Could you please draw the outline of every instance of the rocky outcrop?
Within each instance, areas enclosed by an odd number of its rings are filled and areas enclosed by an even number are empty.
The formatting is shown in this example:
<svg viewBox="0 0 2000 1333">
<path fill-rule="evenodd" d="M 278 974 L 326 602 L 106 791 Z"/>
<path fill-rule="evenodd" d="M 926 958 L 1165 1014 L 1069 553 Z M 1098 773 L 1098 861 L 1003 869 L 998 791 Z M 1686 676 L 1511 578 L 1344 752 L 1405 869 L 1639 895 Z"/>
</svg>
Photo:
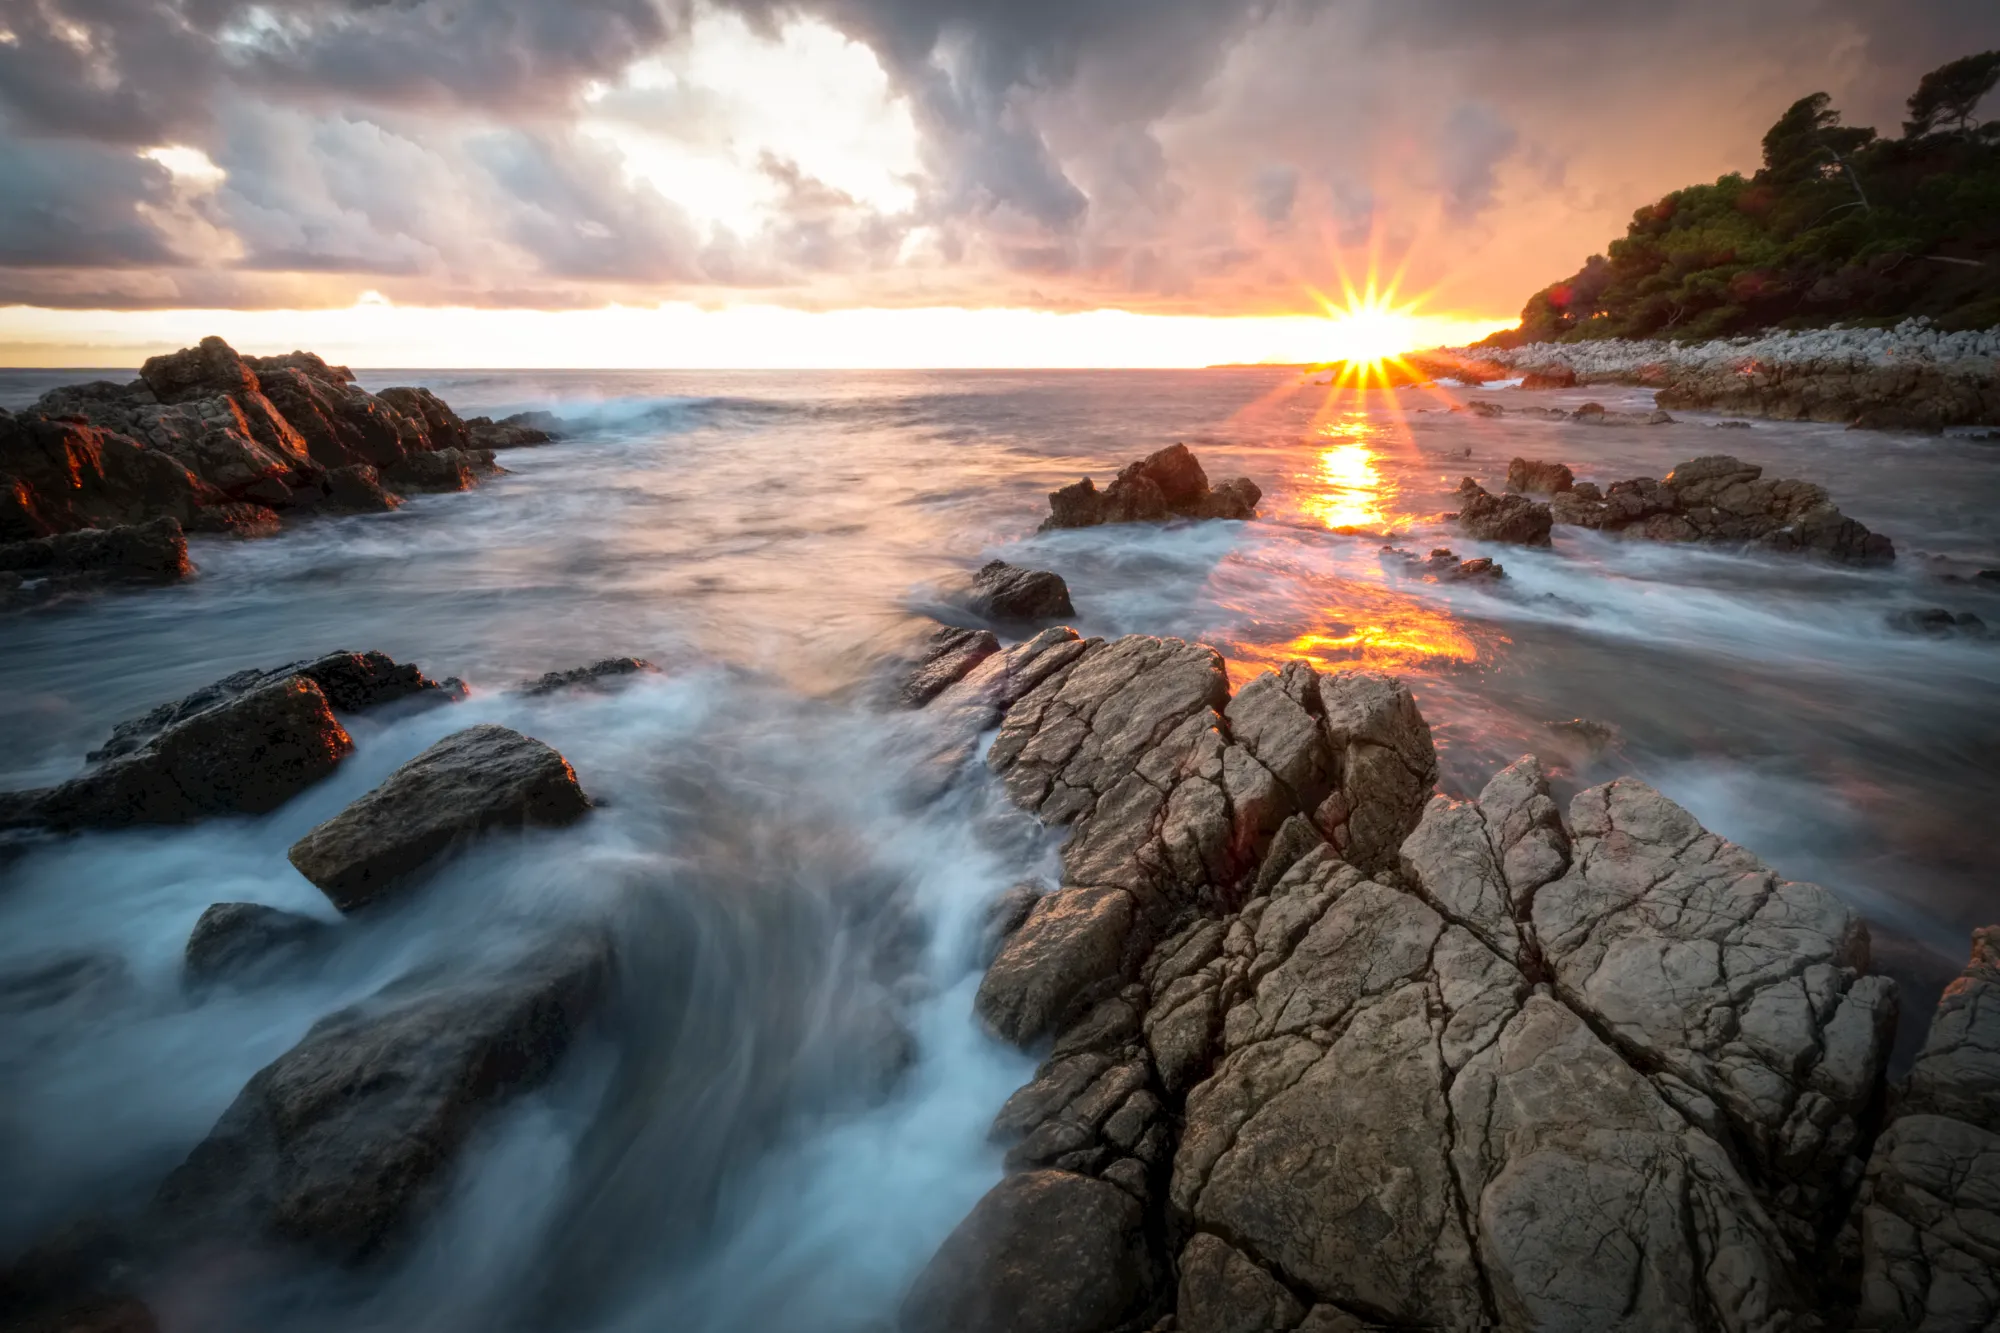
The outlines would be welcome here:
<svg viewBox="0 0 2000 1333">
<path fill-rule="evenodd" d="M 287 854 L 293 865 L 343 912 L 353 912 L 403 885 L 413 873 L 452 847 L 490 829 L 565 825 L 581 818 L 591 805 L 568 762 L 550 746 L 502 726 L 482 724 L 448 736 L 397 769 L 379 786 L 297 841 Z"/>
<path fill-rule="evenodd" d="M 508 416 L 497 421 L 484 416 L 465 419 L 464 426 L 472 448 L 488 450 L 536 446 L 561 440 L 564 428 L 561 419 L 546 411 L 529 411 Z"/>
<path fill-rule="evenodd" d="M 0 545 L 0 578 L 7 578 L 11 598 L 21 600 L 39 599 L 75 589 L 101 587 L 110 584 L 154 584 L 174 581 L 193 573 L 180 523 L 169 516 L 104 530 L 90 528 Z"/>
<path fill-rule="evenodd" d="M 201 993 L 219 984 L 250 985 L 284 976 L 320 953 L 331 944 L 334 927 L 321 919 L 252 902 L 213 903 L 197 920 L 184 949 L 183 981 L 189 990 Z"/>
<path fill-rule="evenodd" d="M 1521 388 L 1531 390 L 1565 389 L 1577 386 L 1578 378 L 1574 370 L 1562 363 L 1551 363 L 1526 370 L 1522 377 Z"/>
<path fill-rule="evenodd" d="M 1182 444 L 1176 444 L 1129 465 L 1101 492 L 1089 477 L 1050 494 L 1051 515 L 1040 525 L 1042 530 L 1086 527 L 1109 523 L 1212 518 L 1246 520 L 1254 517 L 1263 492 L 1247 478 L 1235 478 L 1212 488 L 1196 457 Z"/>
<path fill-rule="evenodd" d="M 1062 886 L 1039 899 L 997 952 L 976 1007 L 1009 1040 L 1052 1043 L 1045 1063 L 995 1119 L 1010 1174 L 919 1282 L 922 1309 L 961 1318 L 1020 1283 L 1103 1283 L 1108 1272 L 1143 1276 L 1145 1291 L 1051 1326 L 1083 1332 L 1172 1326 L 1184 1332 L 1353 1328 L 1786 1329 L 1843 1321 L 1840 1229 L 1868 1161 L 1896 1010 L 1893 984 L 1869 974 L 1867 934 L 1854 914 L 1818 886 L 1786 881 L 1651 789 L 1627 779 L 1581 793 L 1564 819 L 1534 758 L 1505 769 L 1473 801 L 1436 796 L 1429 735 L 1406 689 L 1371 673 L 1321 674 L 1298 662 L 1229 693 L 1211 653 L 1169 640 L 1090 641 L 1005 707 L 988 761 L 1016 802 L 1069 831 Z M 1013 1197 L 1059 1187 L 1084 1199 L 1111 1185 L 1139 1209 L 1061 1223 L 1032 1219 Z M 1952 1037 L 1968 1068 L 2000 1069 L 1977 1040 Z M 1070 1251 L 1121 1258 L 1084 1274 L 1061 1269 Z M 1992 1088 L 1965 1099 L 2000 1117 Z"/>
<path fill-rule="evenodd" d="M 1895 1101 L 1893 1118 L 1873 1147 L 1855 1216 L 1860 1252 L 1861 1304 L 1855 1328 L 1879 1331 L 1988 1329 L 2000 1322 L 2000 926 L 1975 932 L 1970 963 L 1943 995 L 1925 1043 Z"/>
<path fill-rule="evenodd" d="M 988 658 L 1001 651 L 999 641 L 991 631 L 945 626 L 934 631 L 927 641 L 921 658 L 905 679 L 899 691 L 900 702 L 909 707 L 921 707 L 945 689 L 959 681 Z"/>
<path fill-rule="evenodd" d="M 645 674 L 658 674 L 659 668 L 647 660 L 634 657 L 604 658 L 585 666 L 549 672 L 533 680 L 523 682 L 515 688 L 523 695 L 535 697 L 576 689 L 599 693 L 607 692 L 629 682 L 629 678 Z"/>
<path fill-rule="evenodd" d="M 1653 540 L 1729 544 L 1813 555 L 1848 563 L 1871 563 L 1894 560 L 1893 542 L 1840 512 L 1823 488 L 1803 481 L 1763 479 L 1761 467 L 1727 455 L 1710 455 L 1680 464 L 1662 480 L 1643 478 L 1615 482 L 1603 491 L 1586 482 L 1553 497 L 1553 517 L 1558 523 Z"/>
<path fill-rule="evenodd" d="M 1060 576 L 1048 571 L 1033 570 L 996 560 L 982 567 L 972 581 L 967 606 L 973 614 L 994 622 L 1035 622 L 1073 616 L 1075 612 L 1066 584 Z"/>
<path fill-rule="evenodd" d="M 1494 496 L 1467 476 L 1459 486 L 1461 509 L 1455 517 L 1461 528 L 1474 539 L 1533 546 L 1549 546 L 1552 517 L 1550 506 L 1516 494 Z"/>
<path fill-rule="evenodd" d="M 611 946 L 597 931 L 580 931 L 548 942 L 509 962 L 468 970 L 411 974 L 361 1003 L 320 1020 L 297 1045 L 253 1077 L 207 1137 L 161 1186 L 148 1229 L 169 1249 L 219 1240 L 297 1246 L 335 1261 L 361 1261 L 395 1244 L 436 1203 L 470 1134 L 497 1106 L 548 1078 L 605 997 L 611 980 Z"/>
<path fill-rule="evenodd" d="M 1663 408 L 1708 411 L 1781 420 L 1843 423 L 1855 428 L 1936 432 L 1953 425 L 2000 424 L 2000 379 L 1992 359 L 1940 364 L 1860 365 L 1838 361 L 1771 362 L 1746 357 L 1734 364 L 1689 366 L 1672 370 L 1656 398 Z"/>
<path fill-rule="evenodd" d="M 1575 476 L 1566 464 L 1516 458 L 1509 463 L 1505 489 L 1511 493 L 1539 493 L 1551 495 L 1573 489 Z"/>
</svg>

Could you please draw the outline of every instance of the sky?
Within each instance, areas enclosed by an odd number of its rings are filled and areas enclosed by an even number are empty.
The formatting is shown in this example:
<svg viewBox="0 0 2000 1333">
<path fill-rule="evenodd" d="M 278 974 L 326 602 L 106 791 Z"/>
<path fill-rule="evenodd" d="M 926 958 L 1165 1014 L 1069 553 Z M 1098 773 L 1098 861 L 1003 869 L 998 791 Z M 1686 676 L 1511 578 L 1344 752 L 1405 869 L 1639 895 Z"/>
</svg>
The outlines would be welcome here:
<svg viewBox="0 0 2000 1333">
<path fill-rule="evenodd" d="M 1178 365 L 1338 357 L 1357 328 L 1419 346 L 1462 341 L 1513 321 L 1525 297 L 1601 250 L 1639 207 L 1675 187 L 1756 165 L 1761 133 L 1799 95 L 1826 90 L 1850 121 L 1893 131 L 1920 74 L 1950 58 L 2000 45 L 1994 0 L 853 0 L 0 0 L 0 365 L 125 365 L 216 331 L 249 352 L 308 347 L 357 365 L 680 366 Z M 1413 312 L 1343 325 L 1326 317 L 1373 275 Z"/>
</svg>

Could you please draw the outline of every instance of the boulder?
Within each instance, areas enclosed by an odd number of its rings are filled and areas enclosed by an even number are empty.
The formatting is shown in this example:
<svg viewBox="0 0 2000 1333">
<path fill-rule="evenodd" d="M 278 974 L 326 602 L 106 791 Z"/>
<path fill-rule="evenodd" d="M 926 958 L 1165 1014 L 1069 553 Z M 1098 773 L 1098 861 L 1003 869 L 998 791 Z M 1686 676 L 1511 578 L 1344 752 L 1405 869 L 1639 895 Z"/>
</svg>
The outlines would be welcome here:
<svg viewBox="0 0 2000 1333">
<path fill-rule="evenodd" d="M 1575 476 L 1566 464 L 1516 458 L 1509 463 L 1506 486 L 1510 493 L 1527 492 L 1553 494 L 1573 490 Z"/>
<path fill-rule="evenodd" d="M 221 494 L 194 476 L 182 462 L 121 435 L 66 420 L 23 414 L 0 414 L 0 541 L 19 542 L 85 528 L 109 528 L 146 522 L 156 517 L 170 517 L 187 525 L 204 505 L 221 501 Z"/>
<path fill-rule="evenodd" d="M 1068 617 L 1076 614 L 1066 584 L 1060 576 L 1048 571 L 1032 570 L 995 560 L 982 567 L 972 582 L 968 606 L 974 614 L 996 622 L 1030 622 Z"/>
<path fill-rule="evenodd" d="M 485 416 L 466 419 L 464 423 L 471 448 L 488 450 L 534 446 L 553 442 L 562 438 L 563 426 L 561 419 L 546 411 L 528 411 L 503 418 L 497 422 Z"/>
<path fill-rule="evenodd" d="M 1981 617 L 1969 612 L 1955 613 L 1947 608 L 1931 607 L 1898 611 L 1888 614 L 1885 624 L 1902 633 L 1938 638 L 1964 637 L 1969 638 L 1988 638 L 1989 628 Z M 4 565 L 4 555 L 0 555 L 0 565 Z"/>
<path fill-rule="evenodd" d="M 401 506 L 401 498 L 383 486 L 378 469 L 366 463 L 357 463 L 330 469 L 325 475 L 324 492 L 326 503 L 332 508 L 356 512 L 389 512 Z"/>
<path fill-rule="evenodd" d="M 0 545 L 0 570 L 16 572 L 25 578 L 47 579 L 62 587 L 118 582 L 143 583 L 168 583 L 193 574 L 181 525 L 174 518 L 162 516 L 145 523 L 121 526 L 103 530 L 90 528 Z"/>
<path fill-rule="evenodd" d="M 975 1000 L 975 1010 L 988 1027 L 1002 1038 L 1018 1045 L 1029 1045 L 1051 1032 L 1081 1001 L 1120 979 L 1133 922 L 1133 902 L 1128 894 L 1117 888 L 1068 888 L 1038 898 L 1019 928 L 1009 933 L 985 975 Z"/>
<path fill-rule="evenodd" d="M 246 690 L 170 723 L 130 751 L 124 751 L 61 785 L 21 798 L 12 818 L 60 830 L 182 823 L 219 815 L 268 813 L 332 772 L 353 746 L 318 683 L 302 676 L 290 675 Z"/>
<path fill-rule="evenodd" d="M 1123 469 L 1101 493 L 1089 477 L 1050 494 L 1051 516 L 1042 523 L 1041 530 L 1095 526 L 1106 523 L 1164 520 L 1173 517 L 1239 519 L 1253 519 L 1262 491 L 1246 478 L 1236 478 L 1212 488 L 1196 457 L 1182 444 L 1175 444 Z"/>
<path fill-rule="evenodd" d="M 1526 370 L 1522 377 L 1521 388 L 1531 390 L 1564 389 L 1575 387 L 1579 381 L 1575 369 L 1563 363 L 1552 364 Z"/>
<path fill-rule="evenodd" d="M 921 707 L 1000 650 L 998 638 L 990 631 L 945 626 L 934 631 L 927 641 L 922 658 L 903 683 L 898 697 L 906 707 Z"/>
<path fill-rule="evenodd" d="M 563 826 L 580 818 L 591 806 L 567 760 L 547 745 L 501 726 L 482 724 L 448 736 L 393 772 L 386 781 L 296 842 L 287 854 L 293 865 L 343 912 L 353 912 L 401 886 L 416 871 L 453 846 L 489 829 Z"/>
<path fill-rule="evenodd" d="M 1549 546 L 1553 518 L 1549 505 L 1531 501 L 1520 495 L 1493 496 L 1468 476 L 1460 484 L 1461 509 L 1456 518 L 1466 533 L 1475 539 L 1533 546 Z"/>
<path fill-rule="evenodd" d="M 256 373 L 222 338 L 211 336 L 202 339 L 197 347 L 149 358 L 141 368 L 140 377 L 160 403 L 176 403 L 223 394 L 250 394 L 259 392 L 260 384 Z"/>
<path fill-rule="evenodd" d="M 1466 582 L 1494 582 L 1504 577 L 1504 567 L 1489 558 L 1460 559 L 1450 548 L 1434 548 L 1427 558 L 1420 558 L 1411 552 L 1386 545 L 1381 548 L 1380 556 L 1383 563 L 1397 573 L 1420 577 L 1427 582 L 1449 583 Z"/>
<path fill-rule="evenodd" d="M 375 397 L 420 425 L 430 451 L 472 449 L 466 425 L 438 396 L 427 388 L 394 387 L 383 389 Z"/>
<path fill-rule="evenodd" d="M 254 903 L 214 903 L 200 916 L 185 946 L 183 980 L 188 989 L 201 991 L 220 983 L 247 985 L 280 978 L 330 945 L 334 927 L 318 918 Z"/>
<path fill-rule="evenodd" d="M 382 476 L 387 483 L 402 489 L 437 492 L 460 491 L 477 485 L 479 473 L 496 471 L 489 453 L 449 448 L 432 451 L 413 452 L 383 471 Z"/>
<path fill-rule="evenodd" d="M 252 1078 L 206 1138 L 164 1182 L 153 1206 L 154 1229 L 182 1245 L 227 1241 L 293 1245 L 338 1262 L 361 1261 L 396 1245 L 440 1198 L 468 1137 L 497 1106 L 548 1078 L 603 1000 L 611 983 L 611 949 L 602 933 L 578 930 L 501 964 L 412 973 L 363 1002 L 318 1021 L 298 1044 Z"/>
<path fill-rule="evenodd" d="M 1128 1194 L 1104 1182 L 1067 1172 L 1037 1171 L 1010 1176 L 986 1196 L 945 1242 L 918 1279 L 902 1306 L 898 1326 L 902 1333 L 1112 1333 L 1145 1312 L 1158 1279 L 1147 1247 L 1142 1209 Z"/>
<path fill-rule="evenodd" d="M 582 689 L 602 693 L 628 682 L 626 678 L 642 674 L 658 674 L 659 668 L 647 660 L 634 657 L 616 657 L 603 659 L 585 666 L 549 672 L 533 680 L 523 682 L 516 687 L 518 692 L 531 697 L 551 694 L 572 689 Z"/>
</svg>

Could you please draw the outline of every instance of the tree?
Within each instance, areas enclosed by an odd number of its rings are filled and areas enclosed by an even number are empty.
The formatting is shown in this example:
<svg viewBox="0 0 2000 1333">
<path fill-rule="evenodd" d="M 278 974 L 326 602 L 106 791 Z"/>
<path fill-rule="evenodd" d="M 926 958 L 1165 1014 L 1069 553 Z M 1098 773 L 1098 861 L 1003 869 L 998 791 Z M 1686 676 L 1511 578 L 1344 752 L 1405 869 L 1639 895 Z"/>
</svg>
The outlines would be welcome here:
<svg viewBox="0 0 2000 1333">
<path fill-rule="evenodd" d="M 1904 127 L 1907 138 L 1919 138 L 1943 128 L 1952 128 L 1961 133 L 1970 133 L 1979 127 L 1974 115 L 1980 103 L 2000 82 L 2000 49 L 1965 57 L 1946 64 L 1924 75 L 1907 104 L 1911 117 Z"/>
<path fill-rule="evenodd" d="M 1829 95 L 1821 91 L 1797 100 L 1764 135 L 1762 142 L 1765 167 L 1758 179 L 1781 187 L 1821 178 L 1846 168 L 1846 157 L 1875 139 L 1873 128 L 1841 126 L 1839 111 L 1831 109 Z"/>
</svg>

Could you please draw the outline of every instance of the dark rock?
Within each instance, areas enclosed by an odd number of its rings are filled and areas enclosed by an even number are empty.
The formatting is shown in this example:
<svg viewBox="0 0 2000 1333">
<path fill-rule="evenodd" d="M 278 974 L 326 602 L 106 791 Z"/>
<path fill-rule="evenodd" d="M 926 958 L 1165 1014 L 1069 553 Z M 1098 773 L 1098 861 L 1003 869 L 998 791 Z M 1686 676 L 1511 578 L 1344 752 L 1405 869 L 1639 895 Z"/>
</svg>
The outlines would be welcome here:
<svg viewBox="0 0 2000 1333">
<path fill-rule="evenodd" d="M 899 697 L 907 707 L 921 707 L 1000 650 L 999 640 L 992 632 L 946 626 L 934 631 L 927 642 L 923 657 L 902 686 Z"/>
<path fill-rule="evenodd" d="M 1170 517 L 1252 519 L 1262 491 L 1246 478 L 1237 478 L 1211 488 L 1198 461 L 1184 444 L 1175 444 L 1123 469 L 1109 486 L 1100 492 L 1089 478 L 1050 494 L 1051 516 L 1042 523 L 1042 530 L 1093 526 L 1106 523 L 1165 520 Z"/>
<path fill-rule="evenodd" d="M 561 419 L 546 411 L 530 411 L 512 415 L 497 422 L 484 416 L 467 419 L 464 424 L 472 447 L 489 450 L 505 448 L 537 446 L 562 439 L 563 425 Z"/>
<path fill-rule="evenodd" d="M 1551 494 L 1569 491 L 1574 488 L 1574 477 L 1570 468 L 1565 464 L 1515 458 L 1509 464 L 1506 486 L 1509 492 L 1527 492 Z"/>
<path fill-rule="evenodd" d="M 1521 388 L 1529 390 L 1564 389 L 1575 387 L 1578 381 L 1576 371 L 1565 364 L 1557 363 L 1527 370 L 1522 378 Z"/>
<path fill-rule="evenodd" d="M 365 462 L 330 469 L 325 476 L 325 492 L 327 503 L 335 508 L 357 512 L 386 512 L 400 507 L 401 499 L 383 486 L 377 469 Z"/>
<path fill-rule="evenodd" d="M 981 934 L 980 958 L 982 966 L 990 965 L 1002 946 L 1025 922 L 1044 893 L 1042 886 L 1030 882 L 1011 886 L 988 906 Z"/>
<path fill-rule="evenodd" d="M 139 824 L 175 824 L 217 815 L 267 813 L 330 773 L 353 747 L 318 684 L 296 674 L 252 688 L 173 723 L 135 749 L 25 801 L 27 819 L 54 829 L 105 828 Z"/>
<path fill-rule="evenodd" d="M 1844 360 L 1811 358 L 1792 362 L 1721 363 L 1674 367 L 1656 398 L 1661 408 L 1715 411 L 1768 419 L 1838 423 L 1857 428 L 1936 433 L 1949 426 L 2000 422 L 2000 398 L 1994 397 L 1993 362 L 1989 357 L 1935 364 L 1903 359 L 1890 364 L 1860 364 Z"/>
<path fill-rule="evenodd" d="M 343 366 L 331 366 L 315 353 L 296 350 L 292 353 L 269 356 L 246 356 L 241 359 L 262 377 L 276 371 L 296 371 L 315 381 L 335 387 L 353 383 L 355 378 L 351 370 Z"/>
<path fill-rule="evenodd" d="M 972 582 L 969 609 L 975 614 L 994 621 L 1007 622 L 1027 622 L 1064 618 L 1076 614 L 1066 584 L 1060 576 L 1048 571 L 1032 570 L 995 560 L 982 567 Z"/>
<path fill-rule="evenodd" d="M 1933 607 L 1893 612 L 1887 618 L 1888 626 L 1901 632 L 1936 637 L 1985 638 L 1988 634 L 1988 627 L 1980 617 L 1971 613 L 1955 613 L 1946 608 Z"/>
<path fill-rule="evenodd" d="M 1531 501 L 1520 495 L 1494 496 L 1467 476 L 1460 485 L 1461 509 L 1457 517 L 1462 530 L 1476 539 L 1534 546 L 1548 546 L 1553 519 L 1549 505 Z"/>
<path fill-rule="evenodd" d="M 238 902 L 212 904 L 197 921 L 186 944 L 183 980 L 191 989 L 201 990 L 219 983 L 252 984 L 278 978 L 330 945 L 334 927 L 330 923 L 305 915 L 259 904 Z"/>
<path fill-rule="evenodd" d="M 90 528 L 0 546 L 0 570 L 13 571 L 25 577 L 46 578 L 65 586 L 115 582 L 158 583 L 175 581 L 193 573 L 180 523 L 169 516 L 145 522 L 102 530 Z"/>
<path fill-rule="evenodd" d="M 1461 410 L 1471 415 L 1485 419 L 1499 419 L 1505 416 L 1505 408 L 1501 404 L 1480 400 L 1472 400 L 1455 410 Z"/>
<path fill-rule="evenodd" d="M 160 402 L 169 404 L 222 394 L 252 394 L 260 391 L 260 382 L 254 370 L 220 337 L 203 338 L 198 346 L 148 359 L 141 368 L 140 377 Z"/>
<path fill-rule="evenodd" d="M 382 472 L 384 480 L 394 486 L 405 489 L 434 492 L 462 491 L 478 484 L 477 471 L 491 471 L 490 457 L 483 459 L 462 449 L 445 449 L 434 451 L 412 453 Z"/>
<path fill-rule="evenodd" d="M 462 696 L 463 686 L 456 681 L 433 682 L 415 664 L 399 664 L 384 653 L 343 651 L 270 669 L 247 669 L 232 674 L 140 716 L 117 724 L 104 745 L 88 754 L 88 761 L 98 762 L 134 752 L 162 730 L 258 688 L 297 675 L 319 687 L 332 707 L 347 712 L 361 711 L 413 696 L 429 696 L 445 702 Z"/>
<path fill-rule="evenodd" d="M 1011 1176 L 988 1193 L 946 1241 L 918 1279 L 900 1311 L 900 1333 L 1103 1333 L 1126 1326 L 1150 1304 L 1158 1278 L 1144 1233 L 1144 1215 L 1137 1201 L 1114 1185 L 1065 1171 L 1034 1171 Z"/>
<path fill-rule="evenodd" d="M 117 434 L 68 421 L 23 414 L 0 415 L 0 541 L 22 541 L 85 528 L 108 528 L 146 522 L 158 516 L 172 517 L 186 525 L 204 505 L 221 501 L 221 495 L 172 457 Z"/>
<path fill-rule="evenodd" d="M 1433 548 L 1428 558 L 1420 558 L 1411 552 L 1385 545 L 1380 551 L 1383 562 L 1399 572 L 1422 577 L 1426 582 L 1491 582 L 1504 578 L 1504 567 L 1487 558 L 1478 558 L 1461 561 L 1449 548 Z"/>
<path fill-rule="evenodd" d="M 605 658 L 586 666 L 549 672 L 534 680 L 521 683 L 515 688 L 524 695 L 539 696 L 575 688 L 606 692 L 622 682 L 623 678 L 644 673 L 658 674 L 659 669 L 653 663 L 634 657 Z"/>
<path fill-rule="evenodd" d="M 400 413 L 420 423 L 430 450 L 465 450 L 472 447 L 465 423 L 435 393 L 425 388 L 396 387 L 383 389 L 376 397 Z"/>
<path fill-rule="evenodd" d="M 323 1019 L 293 1048 L 253 1077 L 201 1145 L 166 1179 L 153 1206 L 159 1228 L 180 1243 L 226 1240 L 290 1243 L 337 1261 L 356 1262 L 393 1247 L 440 1197 L 467 1137 L 493 1108 L 547 1079 L 601 1003 L 610 985 L 611 949 L 601 933 L 581 932 L 544 943 L 514 961 L 465 973 L 433 972 L 407 976 L 364 1002 Z"/>
<path fill-rule="evenodd" d="M 488 829 L 567 825 L 580 818 L 591 806 L 567 760 L 547 745 L 503 727 L 486 723 L 448 736 L 394 771 L 386 781 L 296 842 L 287 854 L 293 865 L 343 912 L 352 912 L 400 886 L 409 876 L 452 846 Z"/>
</svg>

